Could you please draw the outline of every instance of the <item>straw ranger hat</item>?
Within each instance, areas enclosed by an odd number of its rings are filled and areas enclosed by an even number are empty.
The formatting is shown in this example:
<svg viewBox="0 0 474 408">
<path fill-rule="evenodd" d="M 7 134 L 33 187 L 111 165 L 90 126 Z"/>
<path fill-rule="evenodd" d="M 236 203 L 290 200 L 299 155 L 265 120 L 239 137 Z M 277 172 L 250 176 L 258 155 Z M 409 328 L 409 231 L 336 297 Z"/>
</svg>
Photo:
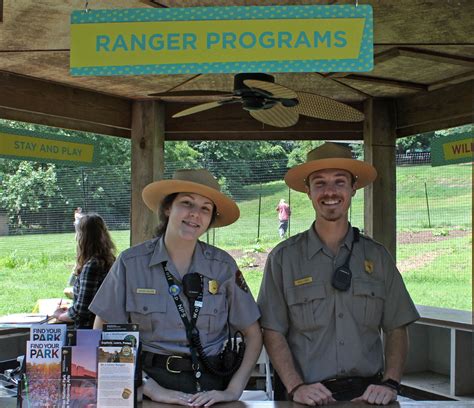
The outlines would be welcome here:
<svg viewBox="0 0 474 408">
<path fill-rule="evenodd" d="M 172 179 L 157 181 L 149 184 L 142 190 L 142 197 L 147 207 L 153 211 L 157 211 L 163 199 L 167 196 L 174 193 L 195 193 L 201 195 L 210 199 L 216 207 L 217 215 L 215 220 L 211 227 L 222 227 L 233 223 L 239 218 L 240 212 L 236 203 L 232 199 L 220 192 L 220 187 L 216 179 L 210 172 L 205 169 L 185 169 L 178 170 L 173 174 Z"/>
<path fill-rule="evenodd" d="M 289 170 L 285 176 L 285 182 L 291 188 L 297 191 L 306 192 L 306 180 L 313 172 L 325 169 L 342 169 L 351 173 L 356 179 L 355 188 L 358 189 L 362 188 L 374 181 L 377 176 L 377 171 L 373 166 L 363 161 L 353 159 L 351 149 L 339 144 L 327 142 L 308 153 L 306 163 L 296 166 Z"/>
</svg>

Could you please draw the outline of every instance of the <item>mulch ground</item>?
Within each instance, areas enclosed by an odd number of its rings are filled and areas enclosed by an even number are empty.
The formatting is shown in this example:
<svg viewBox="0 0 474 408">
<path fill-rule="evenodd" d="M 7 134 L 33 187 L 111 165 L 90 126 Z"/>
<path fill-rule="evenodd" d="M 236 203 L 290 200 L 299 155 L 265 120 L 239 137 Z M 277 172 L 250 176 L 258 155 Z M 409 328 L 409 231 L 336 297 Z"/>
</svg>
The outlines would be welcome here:
<svg viewBox="0 0 474 408">
<path fill-rule="evenodd" d="M 402 232 L 397 235 L 397 242 L 401 244 L 428 243 L 437 242 L 463 236 L 471 235 L 473 231 L 467 230 L 449 230 L 447 235 L 434 235 L 433 231 L 427 230 L 429 231 L 406 232 Z M 433 261 L 441 253 L 437 252 L 427 253 L 419 254 L 402 261 L 397 262 L 399 270 L 403 273 L 410 269 L 416 269 L 425 265 Z M 238 262 L 239 258 L 246 257 L 252 258 L 252 265 L 244 269 L 253 268 L 263 269 L 269 252 L 270 252 L 271 248 L 263 253 L 255 252 L 246 252 L 242 250 L 230 250 L 228 251 Z"/>
</svg>

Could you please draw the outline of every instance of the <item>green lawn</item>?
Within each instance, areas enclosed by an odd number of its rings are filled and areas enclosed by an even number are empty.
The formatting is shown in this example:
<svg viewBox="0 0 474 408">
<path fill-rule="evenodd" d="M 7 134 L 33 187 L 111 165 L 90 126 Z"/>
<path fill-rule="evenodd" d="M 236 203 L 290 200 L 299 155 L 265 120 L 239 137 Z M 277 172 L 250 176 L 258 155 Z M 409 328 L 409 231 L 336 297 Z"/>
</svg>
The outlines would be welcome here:
<svg viewBox="0 0 474 408">
<path fill-rule="evenodd" d="M 451 308 L 470 310 L 472 303 L 472 218 L 472 166 L 453 165 L 440 168 L 426 166 L 397 168 L 397 222 L 399 233 L 420 233 L 425 237 L 419 243 L 416 238 L 399 244 L 397 248 L 397 263 L 402 271 L 406 284 L 416 303 Z M 74 233 L 60 234 L 0 237 L 0 315 L 11 313 L 31 311 L 37 298 L 60 297 L 74 263 L 75 243 Z M 281 197 L 288 198 L 288 190 L 283 182 L 274 182 L 259 186 L 248 186 L 244 198 L 238 200 L 242 217 L 232 226 L 209 232 L 209 241 L 224 249 L 252 250 L 258 246 L 268 250 L 278 243 L 276 204 Z M 290 227 L 293 234 L 307 229 L 314 218 L 314 212 L 305 194 L 292 192 L 291 197 L 292 214 Z M 262 275 L 262 266 L 257 268 L 242 268 L 254 296 L 258 293 Z M 351 220 L 354 225 L 363 226 L 363 195 L 360 191 L 355 197 L 351 211 Z M 113 231 L 112 235 L 119 251 L 129 247 L 129 231 Z M 432 229 L 428 229 L 428 220 L 424 182 L 427 186 Z M 256 244 L 259 221 L 259 194 L 261 198 L 259 245 Z M 237 259 L 241 264 L 246 265 L 245 259 Z"/>
</svg>

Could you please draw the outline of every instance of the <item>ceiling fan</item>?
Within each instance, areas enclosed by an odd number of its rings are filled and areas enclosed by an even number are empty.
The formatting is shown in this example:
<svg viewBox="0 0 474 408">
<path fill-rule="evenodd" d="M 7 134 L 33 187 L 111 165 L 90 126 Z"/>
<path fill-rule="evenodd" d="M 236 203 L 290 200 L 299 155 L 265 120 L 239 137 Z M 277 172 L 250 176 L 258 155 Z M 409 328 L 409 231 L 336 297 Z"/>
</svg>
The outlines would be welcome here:
<svg viewBox="0 0 474 408">
<path fill-rule="evenodd" d="M 300 115 L 321 119 L 337 121 L 356 122 L 364 120 L 364 114 L 348 105 L 323 96 L 306 92 L 295 91 L 276 83 L 273 76 L 261 73 L 241 73 L 234 76 L 234 93 L 227 93 L 219 91 L 181 91 L 150 94 L 150 96 L 192 96 L 221 95 L 226 98 L 217 101 L 200 104 L 176 113 L 171 117 L 176 118 L 197 113 L 224 105 L 238 103 L 255 119 L 263 123 L 276 127 L 289 127 L 297 123 Z"/>
</svg>

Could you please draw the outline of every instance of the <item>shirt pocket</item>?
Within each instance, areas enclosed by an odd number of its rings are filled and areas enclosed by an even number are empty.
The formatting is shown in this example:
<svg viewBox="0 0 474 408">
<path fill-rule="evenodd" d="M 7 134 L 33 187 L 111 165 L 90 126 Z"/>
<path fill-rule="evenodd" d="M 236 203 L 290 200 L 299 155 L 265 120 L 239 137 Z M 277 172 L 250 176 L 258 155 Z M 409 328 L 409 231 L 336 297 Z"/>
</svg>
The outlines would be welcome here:
<svg viewBox="0 0 474 408">
<path fill-rule="evenodd" d="M 153 332 L 153 328 L 165 320 L 166 310 L 166 301 L 165 297 L 161 295 L 139 294 L 136 293 L 131 296 L 127 296 L 126 303 L 126 310 L 129 314 L 132 322 L 138 324 L 140 331 L 151 333 Z"/>
<path fill-rule="evenodd" d="M 203 295 L 203 303 L 197 322 L 197 327 L 199 330 L 202 337 L 208 339 L 206 342 L 213 338 L 217 337 L 224 329 L 226 327 L 228 314 L 227 309 L 227 302 L 225 294 L 218 293 L 216 294 Z"/>
<path fill-rule="evenodd" d="M 292 324 L 298 329 L 302 331 L 313 331 L 328 325 L 329 315 L 327 308 L 326 290 L 324 284 L 316 284 L 314 285 L 307 285 L 288 288 L 286 294 L 290 317 Z"/>
<path fill-rule="evenodd" d="M 383 282 L 359 280 L 355 279 L 353 283 L 354 307 L 354 316 L 359 323 L 372 327 L 377 328 L 380 326 L 382 318 L 385 299 L 386 297 Z"/>
</svg>

